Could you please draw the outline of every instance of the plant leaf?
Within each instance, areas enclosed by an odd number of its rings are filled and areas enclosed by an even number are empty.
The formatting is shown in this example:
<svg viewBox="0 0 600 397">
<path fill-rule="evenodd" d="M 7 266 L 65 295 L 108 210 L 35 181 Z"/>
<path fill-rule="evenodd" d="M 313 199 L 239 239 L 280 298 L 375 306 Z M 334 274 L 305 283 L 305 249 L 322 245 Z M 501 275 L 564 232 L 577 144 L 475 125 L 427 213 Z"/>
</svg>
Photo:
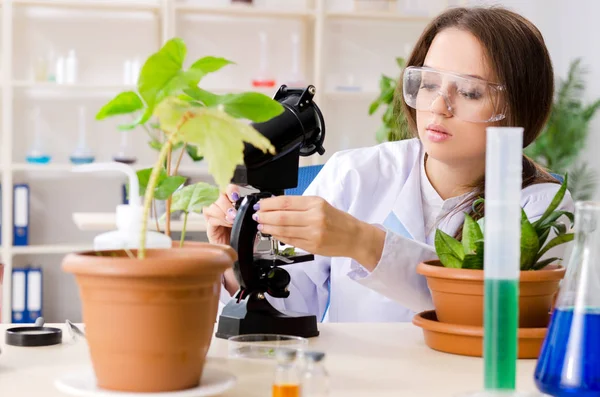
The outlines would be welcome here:
<svg viewBox="0 0 600 397">
<path fill-rule="evenodd" d="M 528 270 L 535 262 L 537 253 L 540 247 L 539 244 L 539 239 L 535 229 L 528 219 L 524 210 L 522 209 L 521 231 L 520 252 L 520 266 L 521 270 Z"/>
<path fill-rule="evenodd" d="M 382 103 L 381 99 L 379 98 L 378 98 L 370 104 L 368 115 L 373 115 L 377 110 Z"/>
<path fill-rule="evenodd" d="M 165 178 L 159 183 L 155 189 L 154 198 L 158 200 L 166 200 L 180 187 L 184 184 L 187 178 L 181 176 L 173 175 Z"/>
<path fill-rule="evenodd" d="M 186 73 L 182 71 L 183 64 L 187 51 L 186 47 L 182 39 L 178 38 L 173 38 L 166 42 L 164 46 L 157 52 L 150 56 L 144 64 L 140 72 L 138 83 L 138 92 L 145 101 L 149 115 L 148 118 L 152 115 L 155 105 L 170 94 L 183 88 L 189 86 L 190 82 L 194 77 L 192 73 Z M 140 122 L 145 123 L 147 119 Z"/>
<path fill-rule="evenodd" d="M 482 270 L 484 265 L 483 260 L 483 255 L 473 254 L 467 254 L 469 255 L 465 255 L 465 257 L 462 263 L 462 268 L 465 269 L 471 269 Z"/>
<path fill-rule="evenodd" d="M 196 146 L 188 145 L 186 147 L 186 151 L 188 155 L 192 160 L 192 161 L 197 162 L 203 160 L 204 156 L 200 155 Z"/>
<path fill-rule="evenodd" d="M 193 99 L 202 103 L 208 107 L 216 106 L 222 102 L 222 96 L 218 95 L 202 89 L 198 87 L 189 87 L 184 89 L 184 93 L 191 97 Z"/>
<path fill-rule="evenodd" d="M 552 257 L 554 258 L 549 258 L 542 261 L 536 263 L 532 266 L 531 270 L 540 270 L 547 266 L 548 265 L 554 262 L 561 260 L 562 259 L 558 258 Z"/>
<path fill-rule="evenodd" d="M 281 253 L 281 255 L 288 257 L 297 255 L 296 254 L 295 251 L 295 247 L 287 247 L 289 248 L 285 248 Z"/>
<path fill-rule="evenodd" d="M 563 200 L 567 189 L 568 175 L 565 175 L 564 180 L 560 188 L 555 195 L 552 201 L 543 214 L 540 219 L 539 219 L 534 223 L 534 227 L 537 227 L 537 225 L 543 223 L 558 207 Z"/>
<path fill-rule="evenodd" d="M 266 95 L 255 92 L 249 92 L 238 94 L 228 94 L 224 96 L 221 103 L 224 107 L 225 112 L 234 117 L 239 118 L 247 119 L 254 122 L 265 122 L 281 114 L 284 110 L 283 106 L 277 101 L 272 99 Z"/>
<path fill-rule="evenodd" d="M 251 144 L 264 152 L 274 153 L 275 149 L 266 137 L 261 134 L 251 126 L 215 108 L 196 108 L 193 114 L 179 129 L 184 141 L 201 149 L 208 163 L 209 171 L 222 192 L 230 182 L 237 165 L 243 165 L 244 142 Z"/>
<path fill-rule="evenodd" d="M 202 209 L 214 203 L 219 198 L 219 189 L 216 187 L 204 182 L 200 182 L 195 184 L 187 186 L 175 192 L 173 195 L 171 207 L 171 212 L 178 211 L 183 211 L 187 213 L 202 213 Z"/>
<path fill-rule="evenodd" d="M 548 242 L 538 254 L 535 261 L 539 261 L 547 251 L 557 246 L 571 241 L 575 238 L 573 233 L 568 233 L 570 234 L 565 234 L 557 236 Z"/>
<path fill-rule="evenodd" d="M 206 75 L 217 71 L 226 66 L 230 64 L 234 64 L 236 63 L 221 57 L 207 56 L 198 60 L 191 65 L 190 70 L 193 70 L 197 72 L 195 76 L 197 77 L 198 81 L 196 81 L 194 85 L 197 85 L 202 78 Z"/>
<path fill-rule="evenodd" d="M 434 241 L 436 252 L 440 260 L 445 267 L 461 268 L 465 254 L 461 243 L 451 236 L 438 229 L 435 236 Z"/>
<path fill-rule="evenodd" d="M 549 227 L 547 227 L 538 237 L 539 247 L 543 247 L 550 233 L 551 228 Z"/>
<path fill-rule="evenodd" d="M 155 139 L 154 139 L 150 141 L 149 142 L 149 146 L 153 149 L 159 151 L 160 151 L 162 147 L 162 143 Z"/>
<path fill-rule="evenodd" d="M 543 222 L 537 225 L 536 229 L 540 234 L 540 231 L 544 230 L 557 221 L 560 217 L 565 216 L 570 220 L 572 226 L 574 222 L 574 214 L 570 212 L 566 211 L 555 211 L 547 217 Z"/>
<path fill-rule="evenodd" d="M 483 234 L 479 226 L 470 215 L 466 214 L 465 213 L 465 217 L 463 227 L 463 232 L 462 243 L 465 254 L 471 254 L 475 252 L 476 248 L 476 242 L 483 239 Z"/>
<path fill-rule="evenodd" d="M 117 94 L 118 95 L 103 106 L 96 115 L 96 120 L 100 120 L 117 115 L 128 114 L 143 109 L 144 105 L 138 94 L 132 91 L 128 91 Z"/>
</svg>

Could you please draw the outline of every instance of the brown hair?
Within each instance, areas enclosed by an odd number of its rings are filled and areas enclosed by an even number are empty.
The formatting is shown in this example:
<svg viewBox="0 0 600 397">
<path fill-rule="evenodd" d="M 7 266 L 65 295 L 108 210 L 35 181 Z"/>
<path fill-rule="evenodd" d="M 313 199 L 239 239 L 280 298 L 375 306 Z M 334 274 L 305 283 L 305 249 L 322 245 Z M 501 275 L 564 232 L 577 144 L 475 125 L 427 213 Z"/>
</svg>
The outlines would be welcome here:
<svg viewBox="0 0 600 397">
<path fill-rule="evenodd" d="M 519 126 L 524 128 L 524 147 L 528 146 L 539 136 L 550 114 L 554 92 L 554 77 L 552 63 L 542 35 L 532 23 L 520 15 L 500 7 L 474 7 L 470 8 L 450 8 L 431 21 L 418 40 L 405 66 L 422 66 L 432 41 L 438 33 L 447 28 L 458 28 L 469 32 L 475 36 L 485 49 L 487 57 L 498 83 L 506 87 L 504 99 L 507 111 L 505 118 L 493 125 Z M 532 160 L 523 156 L 523 188 L 538 183 L 559 182 Z M 394 112 L 403 112 L 414 136 L 418 137 L 416 122 L 416 111 L 408 106 L 402 98 L 402 78 L 395 96 Z M 470 208 L 477 198 L 484 197 L 485 181 L 482 177 L 473 187 L 473 192 L 463 208 Z M 483 213 L 483 206 L 479 204 L 473 215 L 477 220 Z M 460 238 L 462 227 L 456 234 Z"/>
</svg>

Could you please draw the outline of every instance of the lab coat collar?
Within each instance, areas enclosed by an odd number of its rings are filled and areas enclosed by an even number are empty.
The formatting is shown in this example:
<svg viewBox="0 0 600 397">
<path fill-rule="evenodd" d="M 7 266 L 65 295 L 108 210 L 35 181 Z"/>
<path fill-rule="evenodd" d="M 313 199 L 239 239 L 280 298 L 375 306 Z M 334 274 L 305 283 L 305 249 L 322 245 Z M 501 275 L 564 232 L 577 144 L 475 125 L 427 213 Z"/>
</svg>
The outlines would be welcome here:
<svg viewBox="0 0 600 397">
<path fill-rule="evenodd" d="M 393 205 L 392 210 L 385 220 L 384 225 L 389 229 L 405 237 L 413 239 L 420 242 L 425 242 L 424 220 L 421 198 L 421 166 L 420 162 L 424 161 L 424 149 L 421 144 L 419 156 L 416 157 L 412 166 L 410 172 Z"/>
</svg>

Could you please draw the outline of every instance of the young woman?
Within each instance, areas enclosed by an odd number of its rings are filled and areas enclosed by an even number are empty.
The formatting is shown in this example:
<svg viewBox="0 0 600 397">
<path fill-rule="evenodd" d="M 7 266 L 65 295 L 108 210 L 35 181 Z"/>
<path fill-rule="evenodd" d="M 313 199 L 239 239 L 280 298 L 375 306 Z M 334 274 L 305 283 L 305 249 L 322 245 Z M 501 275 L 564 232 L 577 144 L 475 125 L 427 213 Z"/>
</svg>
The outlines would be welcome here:
<svg viewBox="0 0 600 397">
<path fill-rule="evenodd" d="M 544 40 L 536 27 L 519 15 L 501 8 L 457 8 L 447 10 L 430 23 L 417 42 L 409 59 L 396 98 L 397 109 L 405 112 L 416 138 L 335 153 L 302 197 L 281 196 L 262 200 L 255 216 L 260 230 L 285 243 L 315 254 L 315 261 L 287 266 L 292 278 L 290 298 L 269 300 L 279 308 L 314 314 L 325 321 L 357 322 L 410 321 L 415 313 L 433 307 L 425 279 L 414 271 L 419 262 L 436 258 L 433 243 L 436 227 L 452 235 L 458 235 L 466 212 L 471 212 L 471 204 L 484 193 L 486 127 L 496 125 L 524 127 L 524 147 L 535 141 L 548 117 L 553 97 L 553 68 Z M 523 187 L 521 204 L 530 220 L 540 217 L 559 188 L 557 181 L 530 160 L 523 157 Z M 233 189 L 205 211 L 210 242 L 227 244 L 235 212 L 231 203 L 237 194 Z M 227 298 L 239 287 L 231 272 L 226 277 Z M 560 207 L 573 211 L 572 198 L 567 194 Z"/>
</svg>

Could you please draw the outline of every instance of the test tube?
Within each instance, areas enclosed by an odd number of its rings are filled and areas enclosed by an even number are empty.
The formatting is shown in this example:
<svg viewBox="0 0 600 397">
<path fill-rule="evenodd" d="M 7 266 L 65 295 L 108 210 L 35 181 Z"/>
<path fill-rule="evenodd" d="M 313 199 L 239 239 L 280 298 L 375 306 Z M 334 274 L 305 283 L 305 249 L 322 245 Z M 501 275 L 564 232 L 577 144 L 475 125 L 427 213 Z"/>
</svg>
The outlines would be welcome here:
<svg viewBox="0 0 600 397">
<path fill-rule="evenodd" d="M 518 339 L 518 304 L 520 265 L 521 208 L 520 204 L 522 177 L 522 157 L 523 127 L 487 127 L 486 165 L 484 257 L 484 381 L 486 390 L 515 389 Z"/>
</svg>

